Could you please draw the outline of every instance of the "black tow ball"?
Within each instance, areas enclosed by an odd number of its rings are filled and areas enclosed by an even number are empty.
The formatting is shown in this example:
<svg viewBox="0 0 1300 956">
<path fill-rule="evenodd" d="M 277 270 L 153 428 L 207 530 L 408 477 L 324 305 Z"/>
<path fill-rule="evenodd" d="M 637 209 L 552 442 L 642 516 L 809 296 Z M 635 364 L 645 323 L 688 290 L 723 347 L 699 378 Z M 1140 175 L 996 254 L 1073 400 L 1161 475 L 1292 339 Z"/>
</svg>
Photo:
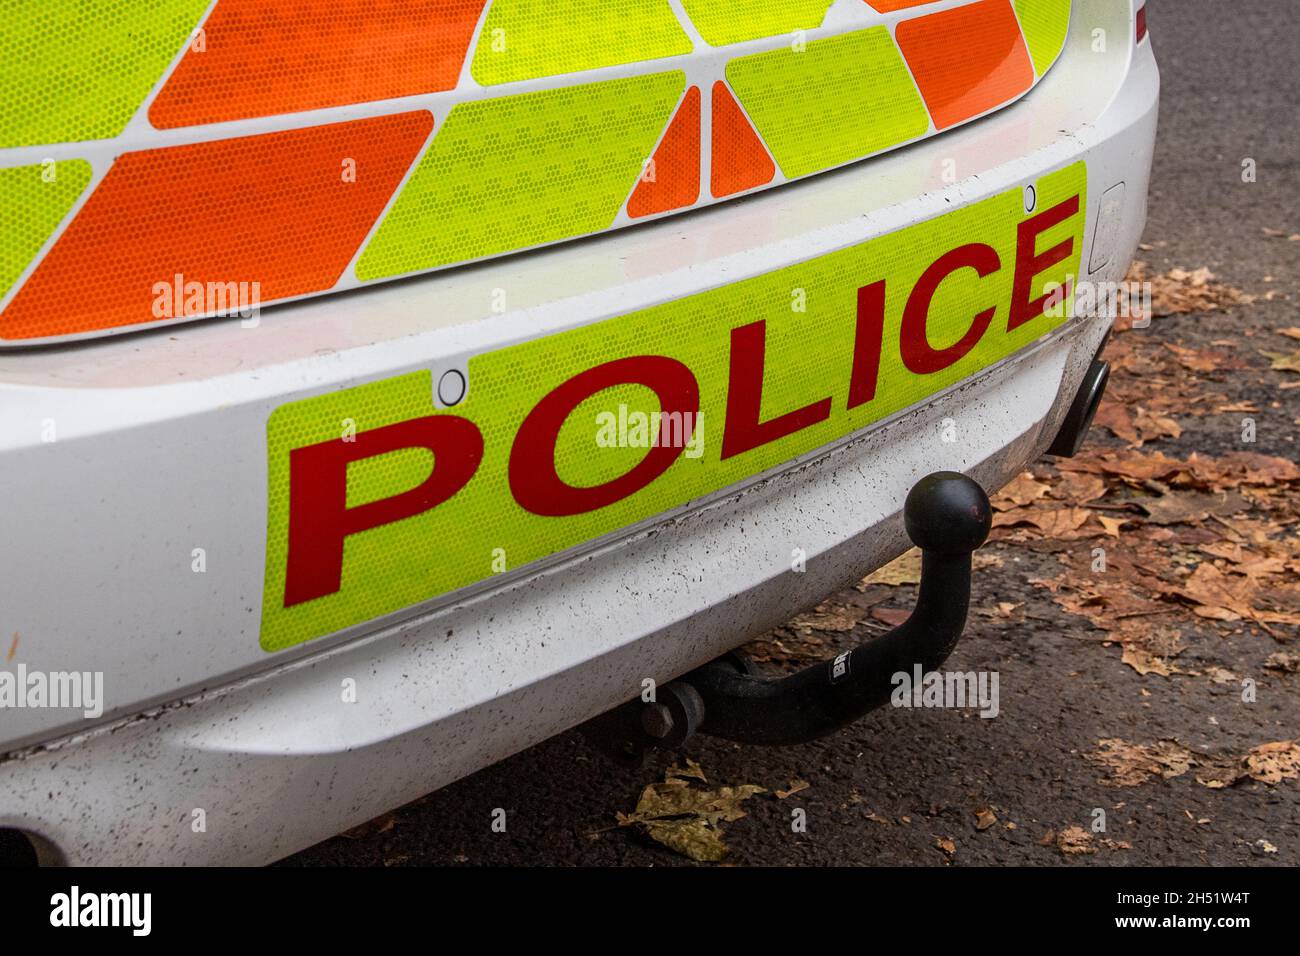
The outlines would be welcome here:
<svg viewBox="0 0 1300 956">
<path fill-rule="evenodd" d="M 760 677 L 751 660 L 734 651 L 657 689 L 655 702 L 635 701 L 592 721 L 584 729 L 614 755 L 634 761 L 649 747 L 674 748 L 696 732 L 749 744 L 788 745 L 816 739 L 852 722 L 889 701 L 897 672 L 911 674 L 918 664 L 925 673 L 939 668 L 963 633 L 970 600 L 972 553 L 984 542 L 991 527 L 991 505 L 980 484 L 956 472 L 938 472 L 921 479 L 909 492 L 903 510 L 906 533 L 922 552 L 922 573 L 916 605 L 908 619 L 894 629 L 832 659 L 779 679 Z"/>
</svg>

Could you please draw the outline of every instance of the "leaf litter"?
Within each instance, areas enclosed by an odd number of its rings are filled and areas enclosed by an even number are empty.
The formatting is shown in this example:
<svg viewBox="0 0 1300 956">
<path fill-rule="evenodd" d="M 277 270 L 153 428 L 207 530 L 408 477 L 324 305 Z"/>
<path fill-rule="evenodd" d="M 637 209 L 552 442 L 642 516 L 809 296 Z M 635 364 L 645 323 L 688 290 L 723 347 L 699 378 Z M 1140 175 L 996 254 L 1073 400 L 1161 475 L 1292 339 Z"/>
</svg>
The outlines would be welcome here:
<svg viewBox="0 0 1300 956">
<path fill-rule="evenodd" d="M 738 820 L 748 815 L 740 806 L 754 795 L 766 792 L 764 788 L 749 784 L 708 788 L 695 785 L 694 781 L 708 783 L 698 763 L 687 758 L 685 769 L 676 765 L 669 768 L 662 783 L 651 784 L 643 789 L 634 812 L 628 814 L 617 812 L 618 827 L 635 826 L 655 841 L 697 862 L 718 862 L 726 856 L 727 848 L 723 840 L 722 824 Z"/>
<path fill-rule="evenodd" d="M 1057 576 L 1032 580 L 1062 609 L 1089 621 L 1100 645 L 1119 649 L 1121 663 L 1139 675 L 1233 684 L 1241 678 L 1215 663 L 1183 663 L 1189 632 L 1208 624 L 1225 637 L 1239 635 L 1243 625 L 1285 643 L 1300 625 L 1300 535 L 1295 534 L 1300 504 L 1300 467 L 1290 458 L 1244 450 L 1218 455 L 1178 451 L 1216 415 L 1260 415 L 1262 404 L 1241 394 L 1241 375 L 1260 366 L 1240 349 L 1240 338 L 1214 340 L 1207 346 L 1142 336 L 1121 320 L 1105 350 L 1113 375 L 1094 427 L 1118 438 L 1122 448 L 1095 442 L 1074 458 L 1034 464 L 993 495 L 993 543 L 1012 543 L 1055 554 L 1063 569 Z M 1087 757 L 1104 770 L 1106 786 L 1124 787 L 1194 774 L 1201 784 L 1214 790 L 1252 780 L 1271 786 L 1300 776 L 1300 751 L 1295 740 L 1263 743 L 1244 754 L 1206 755 L 1169 740 L 1140 744 L 1109 738 Z M 920 582 L 920 552 L 913 549 L 854 585 L 862 600 L 830 601 L 748 646 L 769 652 L 764 659 L 793 663 L 829 658 L 861 628 L 893 626 L 909 612 L 889 606 L 890 594 Z M 1152 282 L 1151 318 L 1231 310 L 1260 300 L 1219 280 L 1209 269 L 1173 269 L 1157 276 L 1139 261 L 1128 278 Z M 1264 350 L 1271 367 L 1261 385 L 1284 391 L 1290 386 L 1300 327 L 1274 330 L 1288 346 Z M 1082 828 L 1066 828 L 1045 841 L 1067 855 L 1095 852 L 1097 845 L 1126 850 L 1127 844 L 1093 840 Z M 1269 656 L 1263 667 L 1280 676 L 1300 672 L 1300 654 L 1285 649 Z M 976 612 L 992 620 L 1023 620 L 1020 602 L 1000 601 Z M 976 567 L 1003 566 L 1003 558 L 986 550 L 976 554 Z M 1107 547 L 1104 565 L 1096 569 L 1094 544 Z M 988 810 L 977 826 L 983 830 L 997 818 Z M 1122 538 L 1123 548 L 1106 545 Z"/>
</svg>

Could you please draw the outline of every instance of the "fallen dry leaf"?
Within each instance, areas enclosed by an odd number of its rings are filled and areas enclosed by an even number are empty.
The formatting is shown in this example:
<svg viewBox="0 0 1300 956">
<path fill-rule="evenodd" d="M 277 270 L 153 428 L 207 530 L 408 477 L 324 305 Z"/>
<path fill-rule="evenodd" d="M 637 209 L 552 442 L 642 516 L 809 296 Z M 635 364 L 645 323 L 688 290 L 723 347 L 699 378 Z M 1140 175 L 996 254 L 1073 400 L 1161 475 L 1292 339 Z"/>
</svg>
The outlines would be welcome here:
<svg viewBox="0 0 1300 956">
<path fill-rule="evenodd" d="M 1182 429 L 1175 420 L 1169 417 L 1155 413 L 1139 407 L 1133 422 L 1141 435 L 1141 440 L 1145 442 L 1160 438 L 1167 437 L 1176 439 L 1182 436 Z"/>
<path fill-rule="evenodd" d="M 1230 670 L 1216 665 L 1212 665 L 1204 670 L 1203 674 L 1216 684 L 1232 684 L 1240 682 L 1240 678 Z"/>
<path fill-rule="evenodd" d="M 1267 486 L 1300 480 L 1300 466 L 1289 459 L 1252 452 L 1232 452 L 1218 458 L 1204 457 L 1192 453 L 1187 460 L 1188 483 L 1199 483 L 1212 490 L 1224 490 L 1242 485 Z"/>
<path fill-rule="evenodd" d="M 619 827 L 638 826 L 651 838 L 677 852 L 699 862 L 717 862 L 725 856 L 727 849 L 722 839 L 721 823 L 735 821 L 747 815 L 740 805 L 754 795 L 765 792 L 763 788 L 753 785 L 725 786 L 714 789 L 695 787 L 678 772 L 670 770 L 664 782 L 649 785 L 643 791 L 632 814 L 617 813 Z"/>
<path fill-rule="evenodd" d="M 890 608 L 886 608 L 877 606 L 871 609 L 871 617 L 894 628 L 907 620 L 911 613 L 910 610 Z"/>
<path fill-rule="evenodd" d="M 1106 482 L 1098 475 L 1076 472 L 1065 472 L 1051 488 L 1050 493 L 1051 497 L 1078 505 L 1082 505 L 1103 497 L 1108 492 Z"/>
<path fill-rule="evenodd" d="M 1056 838 L 1056 846 L 1063 855 L 1085 855 L 1095 853 L 1096 849 L 1092 844 L 1092 835 L 1081 827 L 1077 826 L 1072 826 L 1060 831 Z"/>
<path fill-rule="evenodd" d="M 1128 519 L 1119 519 L 1107 517 L 1103 515 L 1099 515 L 1098 520 L 1108 536 L 1118 538 L 1120 531 L 1124 525 L 1128 523 Z"/>
<path fill-rule="evenodd" d="M 1300 373 L 1300 351 L 1289 353 L 1280 353 L 1261 350 L 1261 354 L 1271 361 L 1270 369 L 1277 371 L 1287 371 Z"/>
<path fill-rule="evenodd" d="M 1112 787 L 1130 787 L 1140 785 L 1157 776 L 1167 780 L 1185 774 L 1195 763 L 1195 754 L 1173 741 L 1162 740 L 1152 744 L 1135 744 L 1116 738 L 1098 740 L 1098 750 L 1086 756 L 1110 773 L 1100 783 Z"/>
<path fill-rule="evenodd" d="M 1300 776 L 1300 740 L 1286 740 L 1262 744 L 1252 748 L 1244 758 L 1246 775 L 1261 782 L 1272 785 Z"/>
<path fill-rule="evenodd" d="M 1206 520 L 1210 515 L 1229 516 L 1249 509 L 1249 502 L 1239 494 L 1232 492 L 1213 493 L 1194 491 L 1180 491 L 1154 497 L 1140 499 L 1135 503 L 1147 513 L 1149 521 L 1159 525 L 1179 523 L 1193 523 Z"/>
<path fill-rule="evenodd" d="M 1268 669 L 1280 671 L 1284 673 L 1295 673 L 1300 672 L 1300 654 L 1285 652 L 1277 652 L 1272 654 L 1265 660 L 1264 667 Z"/>
<path fill-rule="evenodd" d="M 695 779 L 707 783 L 707 778 L 699 763 L 686 756 L 684 769 L 675 763 L 665 772 L 665 780 L 684 779 Z"/>
<path fill-rule="evenodd" d="M 897 586 L 919 584 L 921 574 L 921 556 L 919 548 L 912 548 L 888 564 L 869 575 L 861 581 L 862 586 L 877 585 Z"/>
<path fill-rule="evenodd" d="M 1170 676 L 1172 670 L 1167 662 L 1141 645 L 1126 643 L 1122 645 L 1122 662 L 1131 667 L 1140 675 L 1144 676 L 1154 673 L 1160 676 Z"/>
<path fill-rule="evenodd" d="M 399 820 L 395 812 L 389 812 L 343 832 L 339 835 L 349 840 L 362 839 L 394 830 Z"/>
<path fill-rule="evenodd" d="M 1069 538 L 1088 521 L 1092 513 L 1084 508 L 1061 508 L 1033 509 L 1021 508 L 995 514 L 992 524 L 993 528 L 1031 525 L 1048 538 Z"/>
<path fill-rule="evenodd" d="M 997 821 L 996 814 L 989 808 L 980 808 L 975 811 L 976 819 L 976 830 L 983 831 L 994 825 Z"/>
<path fill-rule="evenodd" d="M 1168 479 L 1186 470 L 1186 463 L 1161 452 L 1149 452 L 1127 451 L 1084 455 L 1056 463 L 1061 470 L 1069 472 L 1092 472 L 1111 475 L 1139 485 L 1151 480 Z"/>
<path fill-rule="evenodd" d="M 1257 745 L 1240 757 L 1222 756 L 1206 761 L 1206 766 L 1197 776 L 1197 781 L 1209 789 L 1225 789 L 1248 779 L 1253 779 L 1268 785 L 1274 785 L 1300 775 L 1300 740 L 1284 740 Z"/>
<path fill-rule="evenodd" d="M 991 502 L 995 510 L 1003 511 L 1029 504 L 1041 498 L 1048 493 L 1051 486 L 1034 478 L 1032 472 L 1025 471 L 1018 475 L 992 497 Z"/>
<path fill-rule="evenodd" d="M 817 607 L 814 612 L 796 617 L 789 622 L 789 627 L 829 632 L 842 632 L 851 631 L 864 614 L 861 609 L 838 605 L 824 604 Z"/>
<path fill-rule="evenodd" d="M 1169 592 L 1194 602 L 1193 613 L 1206 618 L 1223 621 L 1252 620 L 1265 626 L 1269 623 L 1292 624 L 1300 623 L 1300 615 L 1271 610 L 1257 606 L 1261 593 L 1261 583 L 1254 578 L 1226 575 L 1210 562 L 1200 563 L 1183 585 L 1169 588 Z"/>
<path fill-rule="evenodd" d="M 1118 401 L 1103 400 L 1094 417 L 1094 426 L 1107 428 L 1116 437 L 1132 445 L 1141 444 L 1141 440 L 1131 413 L 1127 406 Z"/>
<path fill-rule="evenodd" d="M 1164 342 L 1163 347 L 1174 355 L 1179 365 L 1191 371 L 1200 372 L 1212 372 L 1222 367 L 1229 357 L 1222 352 L 1189 348 L 1174 343 Z"/>
<path fill-rule="evenodd" d="M 810 788 L 810 783 L 800 779 L 791 780 L 790 788 L 786 790 L 778 790 L 773 793 L 777 799 L 783 800 L 797 793 L 801 792 Z"/>
<path fill-rule="evenodd" d="M 1156 317 L 1197 312 L 1223 311 L 1236 305 L 1249 304 L 1254 301 L 1254 297 L 1218 280 L 1208 268 L 1203 267 L 1193 270 L 1175 268 L 1164 274 L 1152 275 L 1145 262 L 1134 261 L 1126 278 L 1129 282 L 1150 283 L 1152 315 Z M 1140 309 L 1130 308 L 1130 314 L 1136 314 Z M 1133 301 L 1132 306 L 1140 305 Z"/>
</svg>

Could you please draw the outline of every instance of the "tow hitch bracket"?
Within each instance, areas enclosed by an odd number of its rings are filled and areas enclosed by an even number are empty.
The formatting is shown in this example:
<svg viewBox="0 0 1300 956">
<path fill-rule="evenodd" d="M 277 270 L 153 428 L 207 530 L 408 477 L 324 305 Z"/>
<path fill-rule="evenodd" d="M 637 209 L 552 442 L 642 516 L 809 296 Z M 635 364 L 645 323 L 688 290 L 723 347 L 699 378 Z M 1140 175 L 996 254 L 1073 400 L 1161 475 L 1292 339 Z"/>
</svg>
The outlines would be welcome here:
<svg viewBox="0 0 1300 956">
<path fill-rule="evenodd" d="M 675 748 L 696 732 L 744 743 L 774 745 L 799 744 L 825 735 L 854 721 L 890 699 L 896 673 L 911 673 L 917 664 L 927 673 L 942 665 L 963 632 L 970 599 L 972 553 L 985 541 L 991 526 L 991 505 L 980 484 L 956 472 L 938 472 L 921 479 L 909 492 L 904 507 L 904 524 L 910 540 L 922 550 L 922 570 L 917 602 L 910 617 L 894 629 L 834 658 L 781 678 L 764 678 L 746 656 L 734 651 L 658 688 L 654 702 L 633 701 L 584 725 L 584 730 L 614 756 L 636 762 L 648 747 Z"/>
</svg>

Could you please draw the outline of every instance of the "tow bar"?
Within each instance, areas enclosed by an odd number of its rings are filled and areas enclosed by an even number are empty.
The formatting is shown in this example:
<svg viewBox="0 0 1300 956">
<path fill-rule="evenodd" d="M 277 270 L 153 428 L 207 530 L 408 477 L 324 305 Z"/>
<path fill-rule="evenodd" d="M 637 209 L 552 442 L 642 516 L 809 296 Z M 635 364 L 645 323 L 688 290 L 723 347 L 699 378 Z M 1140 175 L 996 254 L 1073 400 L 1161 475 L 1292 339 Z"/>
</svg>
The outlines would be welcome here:
<svg viewBox="0 0 1300 956">
<path fill-rule="evenodd" d="M 772 745 L 797 744 L 823 736 L 854 721 L 890 700 L 895 673 L 911 673 L 917 664 L 926 673 L 942 665 L 963 632 L 970 599 L 972 553 L 984 542 L 991 527 L 991 507 L 985 491 L 973 480 L 955 472 L 938 472 L 921 479 L 909 492 L 904 507 L 904 525 L 910 540 L 922 550 L 922 569 L 917 604 L 908 619 L 894 629 L 832 659 L 779 679 L 761 677 L 751 659 L 735 650 L 657 689 L 654 702 L 633 701 L 589 722 L 582 729 L 603 749 L 624 762 L 638 762 L 649 747 L 675 748 L 696 732 L 744 743 Z"/>
</svg>

